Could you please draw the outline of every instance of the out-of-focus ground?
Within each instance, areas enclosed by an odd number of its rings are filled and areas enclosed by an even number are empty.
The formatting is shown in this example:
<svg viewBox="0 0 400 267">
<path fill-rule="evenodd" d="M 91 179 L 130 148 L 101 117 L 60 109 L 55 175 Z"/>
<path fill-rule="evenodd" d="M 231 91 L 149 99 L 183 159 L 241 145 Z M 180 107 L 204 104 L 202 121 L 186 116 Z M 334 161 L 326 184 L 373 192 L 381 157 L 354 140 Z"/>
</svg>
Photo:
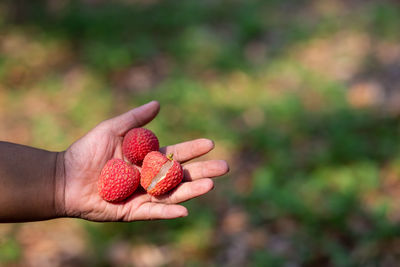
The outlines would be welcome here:
<svg viewBox="0 0 400 267">
<path fill-rule="evenodd" d="M 148 127 L 155 131 L 163 145 L 205 136 L 216 141 L 216 150 L 206 157 L 227 159 L 231 167 L 230 175 L 216 181 L 216 188 L 208 195 L 186 203 L 191 216 L 179 220 L 105 224 L 66 219 L 32 223 L 0 225 L 0 266 L 334 266 L 396 266 L 400 259 L 400 6 L 397 0 L 317 0 L 311 1 L 209 0 L 118 0 L 112 1 L 84 0 L 8 0 L 0 2 L 0 139 L 55 150 L 62 150 L 101 121 L 153 99 L 161 101 L 161 113 Z"/>
</svg>

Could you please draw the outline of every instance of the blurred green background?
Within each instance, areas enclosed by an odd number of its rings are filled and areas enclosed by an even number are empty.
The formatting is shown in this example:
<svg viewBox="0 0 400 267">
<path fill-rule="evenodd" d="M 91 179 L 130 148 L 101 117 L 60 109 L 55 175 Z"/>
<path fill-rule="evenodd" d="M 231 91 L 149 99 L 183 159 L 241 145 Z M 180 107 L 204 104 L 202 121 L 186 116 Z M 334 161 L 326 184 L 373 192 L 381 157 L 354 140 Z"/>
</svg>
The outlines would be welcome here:
<svg viewBox="0 0 400 267">
<path fill-rule="evenodd" d="M 2 0 L 0 4 L 0 139 L 55 150 L 63 150 L 99 122 L 153 99 L 161 103 L 161 114 L 147 126 L 158 135 L 162 146 L 204 136 L 215 140 L 216 149 L 204 158 L 226 159 L 232 168 L 230 174 L 216 181 L 216 188 L 206 196 L 185 203 L 191 213 L 189 217 L 177 220 L 127 223 L 94 223 L 70 219 L 33 223 L 0 225 L 0 266 L 397 266 L 400 256 L 400 7 L 399 1 L 379 0 L 268 0 L 113 0 Z"/>
</svg>

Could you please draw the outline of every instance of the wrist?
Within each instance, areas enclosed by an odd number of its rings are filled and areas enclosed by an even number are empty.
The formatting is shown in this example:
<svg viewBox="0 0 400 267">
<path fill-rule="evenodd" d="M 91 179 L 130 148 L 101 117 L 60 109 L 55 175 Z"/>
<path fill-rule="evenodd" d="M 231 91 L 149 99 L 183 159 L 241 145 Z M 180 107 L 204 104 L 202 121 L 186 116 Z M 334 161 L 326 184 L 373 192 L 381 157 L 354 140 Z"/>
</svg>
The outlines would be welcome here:
<svg viewBox="0 0 400 267">
<path fill-rule="evenodd" d="M 54 205 L 55 213 L 56 217 L 65 217 L 67 216 L 65 206 L 65 190 L 66 186 L 65 163 L 65 151 L 60 151 L 62 152 L 57 152 L 56 157 L 55 163 L 54 182 Z"/>
</svg>

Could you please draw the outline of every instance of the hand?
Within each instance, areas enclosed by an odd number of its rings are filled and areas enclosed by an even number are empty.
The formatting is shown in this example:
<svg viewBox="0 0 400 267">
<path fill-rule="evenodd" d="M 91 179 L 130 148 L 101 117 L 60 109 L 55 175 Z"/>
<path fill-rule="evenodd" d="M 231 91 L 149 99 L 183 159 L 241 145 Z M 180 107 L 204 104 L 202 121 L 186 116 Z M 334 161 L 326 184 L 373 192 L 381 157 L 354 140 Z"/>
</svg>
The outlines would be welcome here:
<svg viewBox="0 0 400 267">
<path fill-rule="evenodd" d="M 183 165 L 184 173 L 184 180 L 179 186 L 164 196 L 156 197 L 150 196 L 143 190 L 138 189 L 134 194 L 122 203 L 113 204 L 105 201 L 99 196 L 97 189 L 97 182 L 100 172 L 107 161 L 112 158 L 123 158 L 121 148 L 124 134 L 132 128 L 140 127 L 151 121 L 157 114 L 159 110 L 159 103 L 154 101 L 111 119 L 103 122 L 93 129 L 86 135 L 71 145 L 63 154 L 62 166 L 59 167 L 62 178 L 57 186 L 65 190 L 56 190 L 64 195 L 59 198 L 58 205 L 66 217 L 78 217 L 94 221 L 127 221 L 161 219 L 169 219 L 187 216 L 188 212 L 184 206 L 177 204 L 209 192 L 213 187 L 213 181 L 209 178 L 223 175 L 228 172 L 228 166 L 226 162 L 221 160 L 215 160 L 191 163 Z M 182 163 L 198 157 L 211 151 L 214 146 L 213 142 L 207 139 L 199 139 L 161 148 L 160 151 L 166 154 L 173 153 L 174 159 Z"/>
</svg>

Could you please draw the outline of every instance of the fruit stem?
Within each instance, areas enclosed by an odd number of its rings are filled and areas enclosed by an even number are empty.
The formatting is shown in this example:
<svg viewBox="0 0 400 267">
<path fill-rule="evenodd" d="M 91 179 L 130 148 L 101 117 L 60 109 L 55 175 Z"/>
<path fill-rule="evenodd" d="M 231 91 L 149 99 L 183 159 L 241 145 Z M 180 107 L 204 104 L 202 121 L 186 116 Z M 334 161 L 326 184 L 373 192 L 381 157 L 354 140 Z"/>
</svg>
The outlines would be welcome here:
<svg viewBox="0 0 400 267">
<path fill-rule="evenodd" d="M 173 153 L 171 153 L 167 155 L 167 157 L 171 162 L 173 159 Z"/>
</svg>

